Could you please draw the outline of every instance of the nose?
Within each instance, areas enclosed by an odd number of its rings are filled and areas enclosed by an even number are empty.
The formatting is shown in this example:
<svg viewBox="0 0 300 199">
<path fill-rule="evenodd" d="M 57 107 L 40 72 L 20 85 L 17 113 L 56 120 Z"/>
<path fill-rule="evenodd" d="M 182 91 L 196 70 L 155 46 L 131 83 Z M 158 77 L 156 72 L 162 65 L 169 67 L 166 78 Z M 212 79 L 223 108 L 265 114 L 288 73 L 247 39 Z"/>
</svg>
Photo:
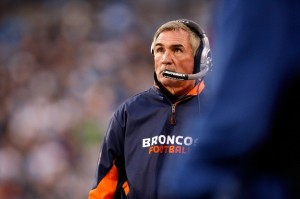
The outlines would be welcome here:
<svg viewBox="0 0 300 199">
<path fill-rule="evenodd" d="M 162 62 L 163 64 L 167 64 L 171 63 L 172 57 L 172 55 L 170 51 L 167 50 L 163 53 L 162 58 Z"/>
</svg>

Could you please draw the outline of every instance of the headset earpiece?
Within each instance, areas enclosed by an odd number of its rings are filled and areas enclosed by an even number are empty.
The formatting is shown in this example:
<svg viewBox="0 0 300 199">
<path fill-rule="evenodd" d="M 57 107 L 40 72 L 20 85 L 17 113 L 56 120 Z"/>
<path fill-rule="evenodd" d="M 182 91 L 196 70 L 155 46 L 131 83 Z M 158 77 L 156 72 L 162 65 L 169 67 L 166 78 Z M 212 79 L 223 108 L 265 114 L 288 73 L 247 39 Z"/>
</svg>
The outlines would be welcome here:
<svg viewBox="0 0 300 199">
<path fill-rule="evenodd" d="M 178 22 L 185 24 L 188 28 L 199 36 L 201 41 L 199 47 L 196 52 L 194 60 L 194 73 L 197 77 L 200 76 L 204 77 L 208 71 L 210 71 L 212 67 L 212 61 L 210 49 L 209 41 L 204 31 L 198 24 L 193 21 L 185 19 L 179 19 Z"/>
</svg>

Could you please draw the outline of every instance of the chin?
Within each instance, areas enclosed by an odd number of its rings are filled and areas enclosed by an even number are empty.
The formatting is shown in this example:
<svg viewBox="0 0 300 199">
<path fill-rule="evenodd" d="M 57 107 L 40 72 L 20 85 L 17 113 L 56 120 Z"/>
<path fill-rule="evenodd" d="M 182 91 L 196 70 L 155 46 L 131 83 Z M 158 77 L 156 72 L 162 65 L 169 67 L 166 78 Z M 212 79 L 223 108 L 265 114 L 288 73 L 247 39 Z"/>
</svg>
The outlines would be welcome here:
<svg viewBox="0 0 300 199">
<path fill-rule="evenodd" d="M 160 78 L 159 81 L 160 81 L 162 85 L 170 87 L 172 87 L 179 84 L 179 82 L 180 81 L 171 79 L 164 77 Z"/>
</svg>

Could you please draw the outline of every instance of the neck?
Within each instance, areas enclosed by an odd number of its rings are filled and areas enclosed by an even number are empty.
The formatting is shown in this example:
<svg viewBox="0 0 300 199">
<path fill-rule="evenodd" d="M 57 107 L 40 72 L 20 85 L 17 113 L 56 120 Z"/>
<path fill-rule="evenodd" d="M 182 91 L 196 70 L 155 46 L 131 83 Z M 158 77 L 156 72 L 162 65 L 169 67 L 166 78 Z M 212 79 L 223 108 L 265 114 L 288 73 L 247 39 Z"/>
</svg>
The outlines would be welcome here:
<svg viewBox="0 0 300 199">
<path fill-rule="evenodd" d="M 194 81 L 194 83 L 189 85 L 190 86 L 182 87 L 165 87 L 165 89 L 166 89 L 173 95 L 178 97 L 182 96 L 186 94 L 194 87 L 195 83 Z M 184 80 L 187 81 L 193 81 L 191 80 Z"/>
</svg>

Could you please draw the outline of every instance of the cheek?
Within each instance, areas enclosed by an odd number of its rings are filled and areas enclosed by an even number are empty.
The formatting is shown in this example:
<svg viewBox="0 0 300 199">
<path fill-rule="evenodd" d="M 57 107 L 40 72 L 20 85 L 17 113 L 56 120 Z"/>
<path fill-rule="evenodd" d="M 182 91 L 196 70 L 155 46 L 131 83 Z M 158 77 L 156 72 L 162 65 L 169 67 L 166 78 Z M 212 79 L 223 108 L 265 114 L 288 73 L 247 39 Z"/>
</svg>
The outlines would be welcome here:
<svg viewBox="0 0 300 199">
<path fill-rule="evenodd" d="M 161 63 L 160 59 L 156 58 L 154 58 L 154 66 L 155 72 L 157 69 L 158 71 L 161 65 Z"/>
<path fill-rule="evenodd" d="M 189 59 L 185 61 L 178 65 L 183 68 L 182 69 L 182 70 L 188 73 L 192 73 L 194 70 L 194 59 Z"/>
<path fill-rule="evenodd" d="M 160 59 L 161 60 L 159 56 L 154 56 L 154 61 L 155 63 L 159 63 Z"/>
</svg>

